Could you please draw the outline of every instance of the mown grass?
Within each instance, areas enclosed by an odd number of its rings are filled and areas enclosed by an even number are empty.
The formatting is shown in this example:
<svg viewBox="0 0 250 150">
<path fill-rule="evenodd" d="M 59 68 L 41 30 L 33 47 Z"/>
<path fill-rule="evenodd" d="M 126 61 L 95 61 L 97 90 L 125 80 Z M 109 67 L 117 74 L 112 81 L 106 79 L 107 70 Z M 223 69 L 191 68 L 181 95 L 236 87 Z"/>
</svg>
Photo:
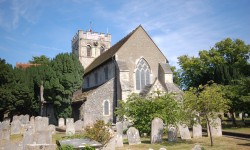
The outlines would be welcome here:
<svg viewBox="0 0 250 150">
<path fill-rule="evenodd" d="M 250 149 L 250 141 L 244 140 L 235 139 L 226 137 L 218 137 L 214 138 L 214 145 L 212 148 L 210 145 L 210 141 L 209 137 L 205 137 L 198 139 L 194 139 L 186 141 L 183 141 L 179 139 L 177 142 L 167 142 L 167 139 L 163 139 L 164 142 L 160 143 L 162 144 L 150 144 L 150 139 L 148 138 L 142 138 L 142 144 L 136 145 L 128 145 L 127 141 L 125 139 L 124 143 L 124 147 L 118 148 L 115 149 L 117 150 L 147 150 L 150 148 L 156 150 L 157 150 L 163 147 L 169 150 L 188 150 L 192 149 L 195 145 L 195 144 L 199 144 L 205 148 L 205 150 L 245 150 Z"/>
</svg>

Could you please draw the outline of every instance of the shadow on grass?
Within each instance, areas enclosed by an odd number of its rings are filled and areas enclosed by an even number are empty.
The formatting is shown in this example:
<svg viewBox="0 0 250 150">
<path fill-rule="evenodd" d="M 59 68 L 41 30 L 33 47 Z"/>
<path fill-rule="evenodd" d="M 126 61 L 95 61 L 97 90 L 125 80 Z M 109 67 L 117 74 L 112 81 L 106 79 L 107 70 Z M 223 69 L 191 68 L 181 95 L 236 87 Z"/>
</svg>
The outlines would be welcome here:
<svg viewBox="0 0 250 150">
<path fill-rule="evenodd" d="M 238 144 L 236 145 L 246 146 L 250 146 L 250 143 L 246 143 L 242 144 Z"/>
</svg>

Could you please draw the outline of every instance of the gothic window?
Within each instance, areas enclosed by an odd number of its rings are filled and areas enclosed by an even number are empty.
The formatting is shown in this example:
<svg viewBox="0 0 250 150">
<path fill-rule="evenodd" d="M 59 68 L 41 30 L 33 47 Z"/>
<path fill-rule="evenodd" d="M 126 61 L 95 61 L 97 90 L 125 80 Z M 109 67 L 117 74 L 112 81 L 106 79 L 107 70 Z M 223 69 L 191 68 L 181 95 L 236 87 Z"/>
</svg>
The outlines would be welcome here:
<svg viewBox="0 0 250 150">
<path fill-rule="evenodd" d="M 105 79 L 106 80 L 108 80 L 108 67 L 107 65 L 104 69 Z"/>
<path fill-rule="evenodd" d="M 96 71 L 95 76 L 95 84 L 98 84 L 98 73 Z"/>
<path fill-rule="evenodd" d="M 92 56 L 92 49 L 90 45 L 87 45 L 87 56 L 90 57 Z"/>
<path fill-rule="evenodd" d="M 105 116 L 110 115 L 110 104 L 108 100 L 105 100 L 104 102 L 103 113 Z"/>
<path fill-rule="evenodd" d="M 100 54 L 102 54 L 105 50 L 104 46 L 101 46 L 100 49 Z"/>
<path fill-rule="evenodd" d="M 136 90 L 140 90 L 144 88 L 144 86 L 150 84 L 150 68 L 148 64 L 145 60 L 146 59 L 140 59 L 140 60 L 137 65 L 135 73 L 136 83 Z"/>
</svg>

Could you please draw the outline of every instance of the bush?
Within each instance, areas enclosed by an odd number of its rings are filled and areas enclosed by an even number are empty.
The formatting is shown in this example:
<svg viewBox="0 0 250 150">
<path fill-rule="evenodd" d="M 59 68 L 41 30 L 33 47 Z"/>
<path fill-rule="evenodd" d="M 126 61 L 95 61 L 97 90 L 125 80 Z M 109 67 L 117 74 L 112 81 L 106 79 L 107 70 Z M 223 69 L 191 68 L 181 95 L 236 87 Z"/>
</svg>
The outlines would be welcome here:
<svg viewBox="0 0 250 150">
<path fill-rule="evenodd" d="M 96 141 L 100 142 L 100 143 L 105 145 L 111 138 L 111 135 L 109 131 L 109 127 L 108 125 L 103 122 L 105 121 L 99 120 L 97 121 L 95 121 L 97 122 L 92 125 L 94 126 L 87 126 L 85 129 L 84 136 Z"/>
</svg>

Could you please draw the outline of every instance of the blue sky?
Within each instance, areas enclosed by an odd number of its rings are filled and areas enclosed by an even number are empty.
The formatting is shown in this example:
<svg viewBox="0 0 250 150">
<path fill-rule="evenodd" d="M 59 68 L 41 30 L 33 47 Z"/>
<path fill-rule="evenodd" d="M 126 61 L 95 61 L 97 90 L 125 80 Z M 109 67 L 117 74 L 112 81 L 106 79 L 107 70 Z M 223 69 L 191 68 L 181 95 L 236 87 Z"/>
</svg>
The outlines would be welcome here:
<svg viewBox="0 0 250 150">
<path fill-rule="evenodd" d="M 59 53 L 66 52 L 71 52 L 71 39 L 79 29 L 88 30 L 90 26 L 90 20 L 92 23 L 92 30 L 98 32 L 108 32 L 112 34 L 112 45 L 116 43 L 139 25 L 141 24 L 168 59 L 171 65 L 177 65 L 177 57 L 182 55 L 197 56 L 199 50 L 209 50 L 216 43 L 228 37 L 234 39 L 238 38 L 243 40 L 246 44 L 250 44 L 250 0 L 153 0 L 59 0 L 0 0 L 0 58 L 4 59 L 15 67 L 16 62 L 28 62 L 34 56 L 46 55 L 48 57 L 52 58 Z"/>
</svg>

